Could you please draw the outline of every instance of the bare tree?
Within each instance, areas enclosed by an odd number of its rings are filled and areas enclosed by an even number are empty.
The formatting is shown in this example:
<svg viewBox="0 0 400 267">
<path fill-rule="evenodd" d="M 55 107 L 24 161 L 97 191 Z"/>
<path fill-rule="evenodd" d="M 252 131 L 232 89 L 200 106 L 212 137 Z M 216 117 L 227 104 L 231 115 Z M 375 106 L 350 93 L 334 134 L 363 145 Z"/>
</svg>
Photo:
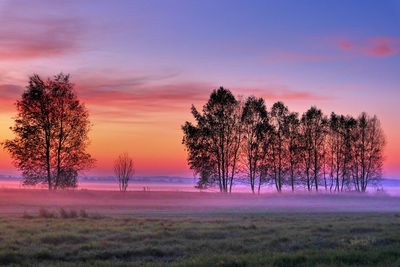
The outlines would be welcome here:
<svg viewBox="0 0 400 267">
<path fill-rule="evenodd" d="M 132 158 L 127 154 L 129 153 L 122 153 L 124 154 L 119 155 L 114 164 L 114 172 L 118 181 L 119 185 L 119 188 L 121 192 L 125 192 L 127 189 L 129 181 L 132 177 L 133 176 L 135 171 L 134 168 L 134 164 Z"/>
<path fill-rule="evenodd" d="M 69 79 L 69 75 L 57 74 L 53 79 L 42 80 L 38 75 L 31 76 L 28 85 L 21 98 L 16 104 L 17 114 L 14 127 L 10 128 L 16 135 L 15 139 L 5 141 L 4 146 L 11 155 L 17 168 L 22 171 L 23 183 L 31 185 L 42 184 L 47 184 L 49 190 L 61 188 L 76 187 L 79 171 L 93 167 L 94 161 L 86 151 L 86 147 L 89 143 L 88 134 L 90 129 L 89 114 L 84 104 L 79 101 L 74 91 L 74 87 Z"/>
</svg>

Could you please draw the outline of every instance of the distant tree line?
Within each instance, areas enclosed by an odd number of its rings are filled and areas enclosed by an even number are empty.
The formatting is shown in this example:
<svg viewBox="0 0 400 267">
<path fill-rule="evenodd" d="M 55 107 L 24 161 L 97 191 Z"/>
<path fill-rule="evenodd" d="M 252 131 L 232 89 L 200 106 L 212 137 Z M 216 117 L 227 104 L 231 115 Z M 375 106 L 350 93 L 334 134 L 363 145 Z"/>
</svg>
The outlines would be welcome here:
<svg viewBox="0 0 400 267">
<path fill-rule="evenodd" d="M 297 112 L 292 112 L 281 102 L 277 102 L 268 110 L 263 99 L 251 96 L 243 101 L 237 98 L 227 89 L 222 87 L 212 92 L 201 113 L 193 105 L 191 111 L 196 123 L 186 122 L 182 127 L 184 135 L 182 141 L 188 151 L 188 164 L 198 177 L 198 188 L 217 186 L 221 192 L 231 192 L 235 181 L 248 182 L 253 193 L 260 192 L 263 185 L 272 185 L 280 193 L 284 187 L 294 191 L 298 188 L 304 188 L 309 191 L 325 190 L 331 192 L 354 191 L 365 192 L 369 186 L 378 184 L 382 176 L 383 150 L 385 143 L 384 134 L 377 116 L 370 116 L 363 112 L 357 118 L 332 113 L 328 116 L 316 107 L 312 107 L 300 116 Z"/>
</svg>

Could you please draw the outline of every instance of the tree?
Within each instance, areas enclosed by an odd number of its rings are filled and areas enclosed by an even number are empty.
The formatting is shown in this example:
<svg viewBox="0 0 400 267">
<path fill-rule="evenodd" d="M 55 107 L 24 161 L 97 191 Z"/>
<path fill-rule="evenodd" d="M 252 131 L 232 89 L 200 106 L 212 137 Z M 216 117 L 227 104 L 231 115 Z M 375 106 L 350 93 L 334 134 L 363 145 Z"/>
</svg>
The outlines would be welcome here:
<svg viewBox="0 0 400 267">
<path fill-rule="evenodd" d="M 206 187 L 217 183 L 221 192 L 231 192 L 233 183 L 234 177 L 237 172 L 237 164 L 242 136 L 241 115 L 241 104 L 233 95 L 230 91 L 222 87 L 212 92 L 208 101 L 203 108 L 203 114 L 199 113 L 196 108 L 192 105 L 192 113 L 196 122 L 196 126 L 190 122 L 186 122 L 182 127 L 184 135 L 182 142 L 185 145 L 188 152 L 188 161 L 190 168 L 194 171 L 196 175 L 200 175 L 198 187 Z"/>
<path fill-rule="evenodd" d="M 342 131 L 341 117 L 333 112 L 332 111 L 329 121 L 329 125 L 328 129 L 329 131 L 327 141 L 327 148 L 328 152 L 327 153 L 329 170 L 330 184 L 329 191 L 339 191 L 340 185 L 339 180 L 341 167 L 342 151 L 342 146 L 341 129 Z"/>
<path fill-rule="evenodd" d="M 124 154 L 119 155 L 114 164 L 114 172 L 117 178 L 119 184 L 119 188 L 121 192 L 125 192 L 127 189 L 129 181 L 132 177 L 134 174 L 134 166 L 132 158 L 131 159 L 127 153 L 122 153 Z"/>
<path fill-rule="evenodd" d="M 329 168 L 330 184 L 330 191 L 342 191 L 345 187 L 349 188 L 351 179 L 350 164 L 354 155 L 353 150 L 354 140 L 356 132 L 355 125 L 356 127 L 356 120 L 349 116 L 338 115 L 332 112 L 329 120 L 328 133 L 326 143 L 326 148 L 327 164 Z"/>
<path fill-rule="evenodd" d="M 303 137 L 303 144 L 305 152 L 304 154 L 305 168 L 305 173 L 307 185 L 307 189 L 310 191 L 314 185 L 317 192 L 320 181 L 321 170 L 323 170 L 323 161 L 325 152 L 324 147 L 325 140 L 327 131 L 327 120 L 320 109 L 317 109 L 316 107 L 312 107 L 302 115 L 301 121 Z"/>
<path fill-rule="evenodd" d="M 241 122 L 243 126 L 243 139 L 242 144 L 243 164 L 250 183 L 250 187 L 253 193 L 255 193 L 256 180 L 258 176 L 258 191 L 259 193 L 262 182 L 262 164 L 269 147 L 271 139 L 270 135 L 271 131 L 268 115 L 264 101 L 262 98 L 256 98 L 252 96 L 245 100 Z"/>
<path fill-rule="evenodd" d="M 343 152 L 342 175 L 340 190 L 341 192 L 346 188 L 350 191 L 352 184 L 352 164 L 355 156 L 354 151 L 354 144 L 357 134 L 357 120 L 352 117 L 348 116 L 344 117 L 343 124 L 343 128 L 342 135 L 343 141 L 342 148 Z"/>
<path fill-rule="evenodd" d="M 16 167 L 22 171 L 23 183 L 31 185 L 46 184 L 49 190 L 61 188 L 76 187 L 78 173 L 93 166 L 94 162 L 89 153 L 86 152 L 86 148 L 89 143 L 88 133 L 90 129 L 89 114 L 84 104 L 80 102 L 75 93 L 74 86 L 70 81 L 70 76 L 60 73 L 52 79 L 42 80 L 37 74 L 30 77 L 29 83 L 20 100 L 16 101 L 17 113 L 14 126 L 10 129 L 16 134 L 14 139 L 5 141 L 4 146 L 10 153 Z"/>
<path fill-rule="evenodd" d="M 295 182 L 296 178 L 300 176 L 300 166 L 302 153 L 302 149 L 300 131 L 300 122 L 298 113 L 292 112 L 288 116 L 286 122 L 286 132 L 288 143 L 288 152 L 286 156 L 288 159 L 287 161 L 289 165 L 289 177 L 290 185 L 293 192 L 295 188 Z"/>
<path fill-rule="evenodd" d="M 303 184 L 308 191 L 319 191 L 322 185 L 326 191 L 337 192 L 347 190 L 366 191 L 368 186 L 378 184 L 381 178 L 384 157 L 383 152 L 385 140 L 382 128 L 378 119 L 363 113 L 356 119 L 350 116 L 339 115 L 332 113 L 329 120 L 319 108 L 312 107 L 299 118 L 298 113 L 292 112 L 281 102 L 276 102 L 268 113 L 263 99 L 252 96 L 248 97 L 243 104 L 235 98 L 230 91 L 221 87 L 213 91 L 208 102 L 204 105 L 202 114 L 192 105 L 192 113 L 196 123 L 186 122 L 182 127 L 184 135 L 182 142 L 188 151 L 188 162 L 190 167 L 199 178 L 197 187 L 202 188 L 218 185 L 221 192 L 231 192 L 234 178 L 243 177 L 249 182 L 251 190 L 254 194 L 258 183 L 258 193 L 263 183 L 273 184 L 279 193 L 287 186 L 294 192 L 297 185 Z"/>
<path fill-rule="evenodd" d="M 335 191 L 340 191 L 340 177 L 342 168 L 341 168 L 343 160 L 343 144 L 344 144 L 342 136 L 343 136 L 342 132 L 343 132 L 345 118 L 336 114 L 332 111 L 329 121 L 329 131 L 327 140 L 328 160 L 329 171 L 330 181 L 330 191 L 334 190 Z"/>
<path fill-rule="evenodd" d="M 284 183 L 284 179 L 287 171 L 287 158 L 286 156 L 288 152 L 287 131 L 287 121 L 289 114 L 288 107 L 281 102 L 277 102 L 273 104 L 271 111 L 271 124 L 273 131 L 272 139 L 272 143 L 269 157 L 272 167 L 271 171 L 275 186 L 278 192 L 281 192 Z"/>
<path fill-rule="evenodd" d="M 385 143 L 385 138 L 379 121 L 376 116 L 370 117 L 365 113 L 361 113 L 357 120 L 357 128 L 356 135 L 354 139 L 354 150 L 352 160 L 352 165 L 353 181 L 356 191 L 366 192 L 368 184 L 377 184 L 381 178 L 383 161 L 383 150 Z"/>
</svg>

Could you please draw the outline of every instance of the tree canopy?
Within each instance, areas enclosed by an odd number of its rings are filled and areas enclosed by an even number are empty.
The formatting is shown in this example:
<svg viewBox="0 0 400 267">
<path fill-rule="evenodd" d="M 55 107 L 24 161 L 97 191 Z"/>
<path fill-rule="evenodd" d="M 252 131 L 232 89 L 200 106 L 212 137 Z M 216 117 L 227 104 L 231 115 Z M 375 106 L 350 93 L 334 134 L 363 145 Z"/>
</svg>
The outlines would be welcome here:
<svg viewBox="0 0 400 267">
<path fill-rule="evenodd" d="M 357 118 L 332 113 L 329 119 L 319 108 L 313 106 L 301 115 L 292 111 L 282 102 L 275 102 L 268 111 L 263 99 L 250 96 L 244 102 L 240 101 L 227 89 L 222 87 L 212 92 L 201 113 L 192 105 L 192 112 L 195 122 L 186 122 L 182 127 L 184 135 L 183 142 L 188 152 L 188 162 L 190 167 L 199 178 L 198 187 L 218 185 L 221 192 L 231 192 L 234 183 L 248 183 L 253 193 L 258 184 L 258 193 L 262 185 L 269 184 L 274 186 L 279 193 L 286 186 L 292 190 L 301 187 L 309 191 L 324 189 L 333 192 L 352 190 L 363 192 L 367 190 L 368 185 L 378 185 L 381 178 L 384 155 L 385 137 L 378 118 L 362 112 Z"/>
<path fill-rule="evenodd" d="M 74 90 L 74 86 L 70 81 L 70 76 L 61 73 L 51 78 L 44 80 L 38 75 L 32 75 L 27 86 L 20 99 L 16 101 L 17 114 L 15 120 L 15 124 L 11 129 L 15 135 L 15 139 L 4 141 L 4 146 L 10 154 L 17 168 L 22 171 L 23 183 L 28 185 L 45 184 L 51 189 L 75 187 L 77 183 L 78 172 L 93 166 L 94 160 L 86 150 L 89 143 L 88 133 L 90 129 L 89 113 L 84 104 L 80 102 Z"/>
</svg>

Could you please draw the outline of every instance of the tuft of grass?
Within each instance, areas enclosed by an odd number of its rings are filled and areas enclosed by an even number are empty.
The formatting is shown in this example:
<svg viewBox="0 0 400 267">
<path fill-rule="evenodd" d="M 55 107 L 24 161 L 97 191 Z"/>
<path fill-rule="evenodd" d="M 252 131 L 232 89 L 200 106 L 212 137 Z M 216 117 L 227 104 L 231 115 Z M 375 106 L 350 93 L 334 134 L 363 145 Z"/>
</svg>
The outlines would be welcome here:
<svg viewBox="0 0 400 267">
<path fill-rule="evenodd" d="M 81 209 L 80 208 L 79 215 L 81 218 L 88 218 L 89 217 L 87 212 L 85 211 L 87 210 Z"/>
<path fill-rule="evenodd" d="M 34 216 L 25 211 L 24 212 L 22 216 L 22 218 L 27 219 L 33 219 L 34 217 Z"/>
<path fill-rule="evenodd" d="M 90 218 L 95 219 L 103 219 L 106 217 L 98 213 L 93 213 L 95 214 L 91 214 Z"/>
<path fill-rule="evenodd" d="M 59 211 L 60 217 L 63 218 L 69 218 L 68 212 L 63 208 L 60 208 Z"/>
<path fill-rule="evenodd" d="M 69 214 L 69 218 L 77 218 L 78 216 L 78 212 L 74 210 L 70 210 Z"/>
<path fill-rule="evenodd" d="M 1 251 L 0 254 L 0 264 L 3 265 L 10 265 L 18 262 L 20 258 L 22 255 L 19 254 L 12 251 Z"/>
<path fill-rule="evenodd" d="M 74 210 L 72 210 L 68 211 L 63 208 L 60 208 L 59 211 L 60 218 L 66 219 L 71 218 L 76 218 L 78 217 L 78 213 Z"/>
<path fill-rule="evenodd" d="M 68 233 L 48 233 L 50 234 L 43 235 L 40 239 L 39 241 L 44 244 L 56 245 L 65 244 L 79 244 L 85 241 L 86 237 L 79 235 Z"/>
<path fill-rule="evenodd" d="M 43 218 L 54 218 L 56 217 L 54 213 L 44 208 L 40 208 L 39 210 L 38 217 Z"/>
<path fill-rule="evenodd" d="M 285 256 L 278 257 L 274 260 L 273 265 L 279 267 L 291 267 L 302 266 L 306 266 L 307 260 L 305 256 L 303 255 L 283 255 Z"/>
</svg>

